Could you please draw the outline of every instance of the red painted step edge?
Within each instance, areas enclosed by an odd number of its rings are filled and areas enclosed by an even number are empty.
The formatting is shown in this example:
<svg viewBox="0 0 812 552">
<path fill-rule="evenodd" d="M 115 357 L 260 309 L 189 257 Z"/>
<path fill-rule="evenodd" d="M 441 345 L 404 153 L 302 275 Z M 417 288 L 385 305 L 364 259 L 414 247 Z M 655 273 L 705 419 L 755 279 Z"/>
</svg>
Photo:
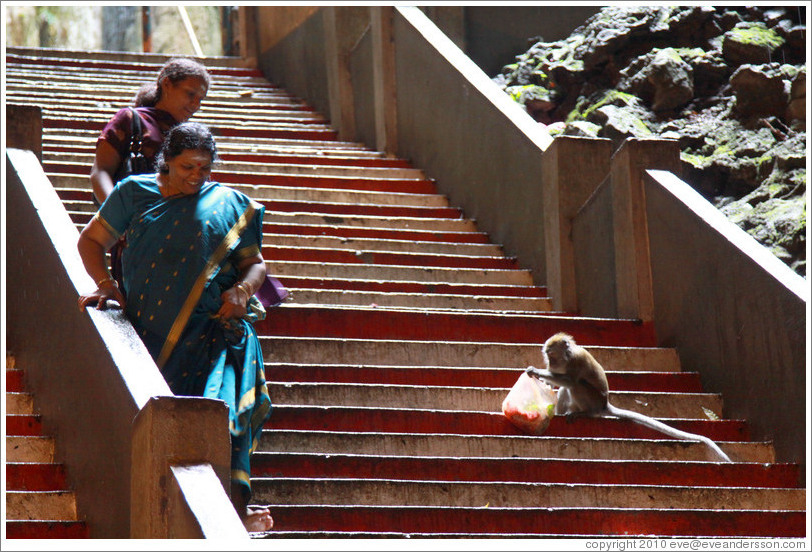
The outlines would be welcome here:
<svg viewBox="0 0 812 552">
<path fill-rule="evenodd" d="M 500 412 L 417 410 L 364 407 L 284 405 L 275 405 L 273 413 L 265 428 L 270 429 L 358 432 L 412 433 L 441 433 L 463 435 L 524 435 Z M 573 437 L 651 439 L 659 440 L 668 439 L 665 435 L 630 421 L 607 418 L 578 418 L 571 422 L 557 415 L 543 435 L 553 437 Z M 749 429 L 745 420 L 662 419 L 665 423 L 683 431 L 703 435 L 717 441 L 750 441 Z"/>
<path fill-rule="evenodd" d="M 89 529 L 85 522 L 77 521 L 14 521 L 6 520 L 6 539 L 86 539 L 90 538 Z"/>
<path fill-rule="evenodd" d="M 355 264 L 373 264 L 384 265 L 459 268 L 473 268 L 507 270 L 518 270 L 519 266 L 515 258 L 499 257 L 483 257 L 386 252 L 366 251 L 359 255 L 351 250 L 288 247 L 268 245 L 262 247 L 262 254 L 266 261 L 289 261 Z"/>
<path fill-rule="evenodd" d="M 570 334 L 582 345 L 611 345 L 621 347 L 656 347 L 653 323 L 632 320 L 590 319 L 551 315 L 516 315 L 504 316 L 478 313 L 418 312 L 388 310 L 312 307 L 308 305 L 276 309 L 273 315 L 256 324 L 257 332 L 263 335 L 309 337 L 319 337 L 477 342 L 542 343 L 553 334 L 564 331 Z"/>
<path fill-rule="evenodd" d="M 12 63 L 34 65 L 40 65 L 46 67 L 54 66 L 65 67 L 81 67 L 99 69 L 109 69 L 139 71 L 157 71 L 161 67 L 161 63 L 128 62 L 126 61 L 69 59 L 65 57 L 50 57 L 30 56 L 6 53 L 6 64 Z M 212 75 L 259 77 L 264 77 L 260 69 L 251 68 L 207 67 L 208 72 Z M 268 88 L 277 88 L 268 83 Z"/>
<path fill-rule="evenodd" d="M 24 392 L 24 374 L 23 370 L 15 369 L 7 369 L 5 373 L 6 381 L 6 392 Z"/>
<path fill-rule="evenodd" d="M 282 276 L 280 280 L 287 288 L 347 290 L 392 293 L 408 293 L 489 296 L 543 298 L 547 297 L 547 289 L 543 286 L 503 285 L 493 284 L 457 284 L 396 281 L 360 280 L 333 278 Z"/>
<path fill-rule="evenodd" d="M 457 232 L 422 230 L 412 230 L 339 226 L 312 225 L 265 222 L 263 226 L 263 232 L 290 235 L 311 235 L 337 237 L 355 238 L 391 239 L 398 240 L 486 244 L 490 242 L 487 234 L 480 232 Z"/>
<path fill-rule="evenodd" d="M 39 436 L 43 434 L 40 415 L 26 415 L 6 414 L 6 434 L 12 436 Z"/>
<path fill-rule="evenodd" d="M 26 463 L 6 462 L 6 482 L 8 490 L 21 491 L 47 491 L 68 490 L 64 466 L 60 464 L 46 463 Z"/>
<path fill-rule="evenodd" d="M 307 213 L 353 216 L 402 217 L 420 217 L 425 218 L 458 219 L 462 218 L 462 211 L 456 207 L 430 206 L 426 207 L 402 205 L 361 204 L 351 203 L 319 203 L 307 201 L 285 200 L 275 200 L 257 199 L 256 201 L 265 206 L 267 211 Z"/>
<path fill-rule="evenodd" d="M 497 508 L 484 506 L 479 508 L 448 507 L 360 506 L 271 506 L 271 513 L 275 522 L 275 529 L 285 531 L 316 531 L 369 532 L 392 531 L 411 533 L 499 533 L 508 536 L 513 533 L 534 534 L 629 536 L 651 536 L 803 537 L 805 532 L 805 512 L 718 510 L 645 510 L 574 508 Z"/>
<path fill-rule="evenodd" d="M 561 459 L 495 458 L 406 457 L 327 454 L 287 453 L 255 453 L 252 457 L 252 477 L 390 479 L 399 480 L 516 482 L 582 484 L 612 484 L 740 487 L 745 480 L 748 487 L 767 488 L 797 488 L 799 469 L 797 465 L 779 464 L 680 462 L 677 470 L 675 462 L 653 461 L 620 461 Z"/>
<path fill-rule="evenodd" d="M 476 368 L 412 367 L 337 365 L 266 364 L 265 369 L 266 378 L 270 381 L 281 382 L 320 382 L 425 385 L 433 386 L 512 387 L 522 370 L 499 368 Z M 684 372 L 608 372 L 610 389 L 618 391 L 643 391 L 702 392 L 701 383 L 698 373 Z"/>
</svg>

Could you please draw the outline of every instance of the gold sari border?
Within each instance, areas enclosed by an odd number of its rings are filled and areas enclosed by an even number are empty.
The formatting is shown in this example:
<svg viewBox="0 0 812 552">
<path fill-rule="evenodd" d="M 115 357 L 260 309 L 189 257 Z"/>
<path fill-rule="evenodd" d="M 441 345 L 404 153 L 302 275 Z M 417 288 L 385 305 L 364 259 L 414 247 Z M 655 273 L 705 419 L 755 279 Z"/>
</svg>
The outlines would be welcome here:
<svg viewBox="0 0 812 552">
<path fill-rule="evenodd" d="M 236 242 L 247 225 L 252 219 L 255 212 L 253 201 L 246 209 L 226 235 L 221 243 L 209 259 L 206 266 L 196 280 L 191 291 L 173 324 L 156 362 L 158 368 L 163 368 L 176 345 L 182 333 L 210 278 Z"/>
<path fill-rule="evenodd" d="M 100 216 L 99 211 L 93 216 L 107 231 L 111 233 L 115 240 L 120 240 L 121 234 L 108 222 L 104 218 Z"/>
</svg>

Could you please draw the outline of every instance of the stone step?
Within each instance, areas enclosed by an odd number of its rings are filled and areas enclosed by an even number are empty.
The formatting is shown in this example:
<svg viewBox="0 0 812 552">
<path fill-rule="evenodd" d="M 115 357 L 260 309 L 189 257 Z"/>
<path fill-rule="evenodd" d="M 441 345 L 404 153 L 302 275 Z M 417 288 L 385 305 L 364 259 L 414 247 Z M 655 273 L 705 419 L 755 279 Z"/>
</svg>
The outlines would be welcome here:
<svg viewBox="0 0 812 552">
<path fill-rule="evenodd" d="M 459 216 L 459 211 L 449 210 L 447 197 L 436 194 L 402 194 L 348 190 L 332 190 L 328 188 L 296 188 L 284 186 L 251 186 L 232 183 L 230 187 L 245 194 L 266 206 L 280 208 L 289 203 L 288 209 L 309 203 L 318 204 L 326 209 L 333 205 L 344 206 L 355 205 L 359 207 L 370 207 L 380 209 L 384 207 L 391 207 L 421 209 Z M 90 180 L 89 176 L 63 173 L 52 173 L 50 178 L 61 199 L 65 201 L 92 201 Z"/>
<path fill-rule="evenodd" d="M 543 366 L 541 346 L 546 336 L 541 336 L 536 343 L 467 342 L 375 339 L 370 338 L 285 336 L 270 334 L 259 336 L 263 350 L 264 360 L 268 363 L 318 364 L 327 361 L 334 363 L 364 365 L 505 368 L 517 370 L 516 374 L 530 365 Z M 680 372 L 681 368 L 676 351 L 670 348 L 598 346 L 584 344 L 588 351 L 609 371 L 654 372 Z M 280 307 L 272 316 L 276 318 Z"/>
<path fill-rule="evenodd" d="M 292 362 L 265 362 L 265 377 L 270 381 L 296 383 L 357 383 L 399 385 L 490 387 L 511 388 L 524 370 L 518 367 L 506 368 L 500 367 L 429 366 L 413 365 L 396 366 L 388 365 L 324 364 Z M 606 371 L 609 387 L 614 391 L 638 391 L 698 393 L 703 391 L 698 372 L 660 372 Z"/>
<path fill-rule="evenodd" d="M 373 265 L 452 268 L 510 270 L 520 269 L 515 258 L 500 256 L 485 256 L 434 254 L 414 252 L 360 251 L 349 249 L 328 249 L 312 247 L 286 247 L 275 245 L 264 245 L 261 250 L 265 260 L 269 262 L 280 261 L 330 263 L 350 265 L 361 264 L 369 264 Z"/>
<path fill-rule="evenodd" d="M 303 383 L 270 381 L 267 386 L 274 405 L 339 406 L 405 408 L 491 412 L 501 413 L 501 405 L 510 389 L 481 387 L 409 385 L 312 382 Z M 722 398 L 717 394 L 699 393 L 611 391 L 609 401 L 617 407 L 631 410 L 656 418 L 707 419 L 712 416 L 722 417 Z"/>
<path fill-rule="evenodd" d="M 86 523 L 78 521 L 75 493 L 69 488 L 65 466 L 55 463 L 55 444 L 53 438 L 43 435 L 42 422 L 36 410 L 33 395 L 25 391 L 24 371 L 17 367 L 15 355 L 6 353 L 6 375 L 5 475 L 5 538 L 88 538 L 89 532 Z"/>
<path fill-rule="evenodd" d="M 304 236 L 324 236 L 348 238 L 386 239 L 404 240 L 411 239 L 424 241 L 472 243 L 486 243 L 489 237 L 485 234 L 480 232 L 444 232 L 428 230 L 406 230 L 399 228 L 374 228 L 338 225 L 321 225 L 274 223 L 265 222 L 263 226 L 264 233 L 277 233 Z M 93 216 L 93 212 L 88 211 L 83 212 L 72 210 L 67 212 L 80 231 Z M 321 271 L 315 270 L 318 278 L 331 278 Z M 292 273 L 291 276 L 310 276 L 307 274 L 300 274 Z M 369 278 L 377 280 L 380 278 Z"/>
<path fill-rule="evenodd" d="M 54 491 L 22 491 L 6 490 L 6 519 L 15 520 L 36 520 L 73 521 L 77 520 L 77 516 L 75 496 L 73 492 L 64 490 Z"/>
<path fill-rule="evenodd" d="M 6 414 L 18 414 L 22 415 L 35 413 L 33 398 L 30 393 L 20 392 L 5 392 L 6 404 Z"/>
<path fill-rule="evenodd" d="M 59 103 L 50 105 L 41 98 L 28 95 L 27 91 L 19 91 L 8 100 L 12 103 L 39 107 L 43 117 L 49 119 L 81 119 L 103 127 L 115 114 L 120 108 L 130 105 L 129 101 L 114 100 L 100 103 L 98 98 L 88 98 L 80 103 L 89 105 L 78 105 L 68 98 L 60 98 Z M 278 103 L 265 109 L 257 109 L 251 106 L 251 125 L 259 127 L 263 125 L 314 125 L 324 128 L 329 128 L 329 121 L 311 110 L 297 109 L 297 104 Z M 241 107 L 236 103 L 227 104 L 222 102 L 210 102 L 194 114 L 194 120 L 215 127 L 237 127 L 245 124 L 245 111 L 250 108 L 244 105 Z M 86 164 L 83 154 L 70 154 L 65 158 L 58 157 L 53 161 Z M 49 96 L 48 101 L 53 102 L 56 98 Z"/>
<path fill-rule="evenodd" d="M 276 169 L 269 172 L 256 172 L 237 170 L 221 171 L 215 170 L 212 175 L 212 180 L 229 185 L 302 187 L 309 188 L 374 192 L 426 194 L 436 194 L 437 190 L 433 181 L 423 178 L 396 178 L 378 177 L 374 175 L 364 176 L 322 176 L 315 174 L 287 174 Z M 89 166 L 66 163 L 44 162 L 43 167 L 47 173 L 62 174 L 89 175 Z M 314 130 L 279 127 L 279 134 L 306 134 L 320 131 Z M 258 128 L 257 133 L 274 134 L 274 129 L 266 131 Z"/>
<path fill-rule="evenodd" d="M 296 152 L 306 155 L 321 155 L 341 153 L 359 157 L 374 158 L 380 158 L 383 154 L 370 149 L 362 143 L 336 140 L 306 140 L 293 138 L 245 137 L 235 136 L 217 136 L 218 151 L 222 148 L 231 148 L 236 151 L 261 152 L 283 152 L 287 153 Z M 99 135 L 98 131 L 92 129 L 78 128 L 43 128 L 43 145 L 52 141 L 87 143 L 94 147 Z"/>
<path fill-rule="evenodd" d="M 243 115 L 240 120 L 244 120 L 246 111 L 249 110 L 260 117 L 275 116 L 286 116 L 317 120 L 324 123 L 325 119 L 310 106 L 298 100 L 278 93 L 274 94 L 256 93 L 255 87 L 247 91 L 225 86 L 225 89 L 211 90 L 198 112 L 213 117 L 227 116 L 233 118 Z M 59 91 L 41 92 L 36 89 L 20 90 L 8 95 L 10 103 L 33 105 L 40 107 L 46 112 L 68 113 L 103 112 L 109 115 L 119 108 L 129 105 L 139 85 L 133 85 L 132 88 L 109 90 L 103 97 L 100 93 L 95 96 L 83 94 L 86 90 L 79 89 L 76 96 Z M 140 82 L 149 82 L 149 77 Z"/>
<path fill-rule="evenodd" d="M 407 160 L 391 157 L 384 157 L 380 152 L 364 151 L 349 147 L 343 148 L 305 147 L 307 143 L 298 145 L 270 144 L 260 147 L 249 144 L 233 143 L 225 141 L 218 141 L 218 155 L 226 164 L 244 162 L 283 165 L 310 165 L 352 167 L 392 168 L 405 169 L 412 168 Z M 43 151 L 52 154 L 93 154 L 96 146 L 96 138 L 92 136 L 68 138 L 56 137 L 43 139 Z"/>
<path fill-rule="evenodd" d="M 467 457 L 463 456 L 439 457 L 412 455 L 401 456 L 377 454 L 327 454 L 319 452 L 275 452 L 259 451 L 252 462 L 252 474 L 258 477 L 270 477 L 311 479 L 371 479 L 408 481 L 413 483 L 421 481 L 492 482 L 566 484 L 648 486 L 699 487 L 706 491 L 720 487 L 748 489 L 789 489 L 797 486 L 799 471 L 798 465 L 782 463 L 765 465 L 746 462 L 680 461 L 667 460 L 550 458 L 490 457 Z M 805 489 L 794 488 L 796 497 L 802 498 L 785 509 L 796 509 L 804 503 Z M 523 501 L 525 506 L 533 503 Z"/>
<path fill-rule="evenodd" d="M 297 175 L 312 175 L 336 177 L 375 178 L 410 179 L 425 179 L 424 173 L 420 170 L 412 168 L 394 167 L 383 167 L 326 165 L 316 163 L 310 164 L 305 157 L 299 164 L 292 163 L 254 162 L 223 159 L 221 163 L 215 166 L 216 173 L 231 171 L 245 172 L 261 174 L 266 173 Z M 92 166 L 94 158 L 93 152 L 83 153 L 60 153 L 43 150 L 43 164 L 47 167 L 75 166 L 83 168 Z M 454 214 L 459 215 L 459 209 L 447 208 Z M 65 172 L 77 172 L 76 168 Z"/>
<path fill-rule="evenodd" d="M 264 452 L 295 453 L 319 453 L 331 455 L 353 454 L 402 456 L 511 458 L 564 459 L 584 460 L 597 459 L 670 461 L 679 462 L 716 461 L 716 457 L 703 443 L 660 439 L 656 440 L 620 438 L 577 438 L 517 435 L 462 435 L 446 433 L 411 433 L 355 432 L 275 429 L 263 431 L 257 450 Z M 743 442 L 729 441 L 718 444 L 735 461 L 767 464 L 776 462 L 774 448 L 770 442 Z"/>
<path fill-rule="evenodd" d="M 284 276 L 296 277 L 392 281 L 423 282 L 437 284 L 476 284 L 522 286 L 534 285 L 529 271 L 517 269 L 491 269 L 448 267 L 431 267 L 375 264 L 354 264 L 295 261 L 273 261 L 266 261 L 267 272 L 283 280 Z"/>
<path fill-rule="evenodd" d="M 18 82 L 33 83 L 44 81 L 54 86 L 75 87 L 95 87 L 101 92 L 127 86 L 139 86 L 147 82 L 154 81 L 163 64 L 143 64 L 133 65 L 91 62 L 75 60 L 60 60 L 58 65 L 30 60 L 18 59 L 6 57 L 10 75 Z M 291 96 L 288 92 L 264 79 L 257 69 L 242 67 L 217 67 L 204 62 L 211 77 L 213 88 L 224 89 L 242 87 L 264 89 Z"/>
<path fill-rule="evenodd" d="M 30 66 L 43 65 L 49 67 L 63 68 L 70 67 L 80 67 L 84 70 L 95 67 L 113 67 L 117 70 L 135 70 L 139 68 L 152 67 L 158 68 L 173 56 L 169 54 L 143 53 L 112 51 L 97 51 L 62 49 L 49 49 L 8 46 L 6 50 L 6 62 Z M 218 69 L 236 71 L 244 71 L 254 75 L 260 74 L 255 67 L 251 66 L 242 58 L 226 56 L 203 57 L 200 61 L 213 71 Z"/>
<path fill-rule="evenodd" d="M 8 435 L 5 437 L 6 447 L 6 458 L 7 462 L 51 463 L 55 461 L 55 446 L 53 438 L 48 436 L 18 436 Z"/>
<path fill-rule="evenodd" d="M 315 247 L 325 249 L 345 249 L 362 252 L 373 251 L 425 253 L 432 254 L 450 254 L 474 256 L 498 256 L 503 254 L 501 247 L 494 244 L 472 244 L 437 242 L 426 242 L 384 239 L 379 240 L 364 238 L 342 238 L 327 236 L 301 236 L 282 234 L 264 234 L 263 243 L 287 247 Z"/>
<path fill-rule="evenodd" d="M 321 236 L 345 238 L 363 238 L 368 239 L 430 241 L 452 243 L 481 244 L 488 243 L 489 236 L 482 232 L 444 232 L 428 230 L 417 230 L 398 228 L 369 228 L 338 225 L 290 224 L 280 223 L 265 223 L 262 230 L 266 233 L 274 233 L 307 237 L 314 236 Z M 295 276 L 306 276 L 305 274 L 299 275 L 291 274 Z M 81 216 L 75 220 L 80 221 Z"/>
<path fill-rule="evenodd" d="M 364 279 L 331 278 L 288 275 L 281 279 L 286 287 L 293 289 L 320 289 L 392 293 L 413 293 L 433 295 L 458 295 L 462 294 L 474 297 L 509 297 L 548 298 L 546 288 L 540 286 L 526 285 L 512 285 L 465 283 L 442 283 L 411 281 L 392 281 Z"/>
<path fill-rule="evenodd" d="M 328 126 L 310 124 L 306 125 L 301 125 L 282 123 L 259 124 L 251 123 L 237 129 L 233 127 L 219 125 L 214 121 L 196 118 L 196 122 L 207 124 L 217 136 L 223 135 L 227 136 L 238 132 L 246 136 L 272 138 L 330 140 L 336 137 L 336 132 Z M 102 130 L 107 120 L 89 120 L 79 117 L 61 117 L 42 117 L 43 128 L 61 129 L 68 128 L 89 130 L 97 133 Z"/>
<path fill-rule="evenodd" d="M 373 206 L 377 208 L 395 206 L 428 209 L 444 210 L 448 213 L 448 199 L 438 194 L 422 194 L 369 192 L 349 190 L 335 190 L 320 188 L 305 188 L 262 186 L 253 186 L 236 184 L 229 186 L 262 203 L 273 200 L 278 205 L 288 202 L 314 203 L 328 205 L 333 204 L 342 205 Z M 49 175 L 61 199 L 68 201 L 92 201 L 89 176 L 63 173 L 53 173 Z M 459 216 L 458 211 L 453 212 Z"/>
<path fill-rule="evenodd" d="M 510 313 L 500 314 L 468 312 L 444 312 L 422 313 L 406 310 L 359 307 L 297 305 L 286 303 L 275 309 L 273 315 L 254 325 L 260 335 L 300 337 L 331 337 L 343 339 L 416 341 L 477 342 L 542 343 L 550 336 L 558 332 L 567 332 L 585 346 L 614 344 L 619 347 L 652 347 L 657 343 L 652 325 L 633 320 L 574 317 L 558 313 Z M 613 370 L 632 368 L 628 366 L 621 368 L 613 363 L 603 367 Z M 272 267 L 271 274 L 285 274 L 272 268 L 279 263 L 267 263 Z M 458 357 L 456 365 L 472 365 Z M 475 271 L 468 269 L 452 269 L 457 273 Z M 444 268 L 435 268 L 430 271 L 449 271 Z M 396 348 L 399 343 L 386 343 Z M 389 270 L 401 267 L 385 267 Z"/>
<path fill-rule="evenodd" d="M 363 191 L 371 192 L 435 194 L 437 190 L 434 182 L 424 178 L 388 178 L 331 176 L 291 175 L 277 172 L 263 173 L 255 173 L 244 171 L 214 172 L 212 179 L 225 184 L 280 186 Z M 295 130 L 288 131 L 293 134 L 300 132 Z"/>
<path fill-rule="evenodd" d="M 512 482 L 408 481 L 385 479 L 381 477 L 359 478 L 292 478 L 275 476 L 270 478 L 256 477 L 252 482 L 254 500 L 271 505 L 308 505 L 316 495 L 321 505 L 373 506 L 488 507 L 504 508 L 541 507 L 572 508 L 624 508 L 645 509 L 656 503 L 660 508 L 722 510 L 774 510 L 804 512 L 805 492 L 801 489 L 755 489 L 747 487 L 713 487 L 712 490 L 689 486 L 603 484 L 533 483 Z"/>
<path fill-rule="evenodd" d="M 488 412 L 375 407 L 282 405 L 276 404 L 272 418 L 264 427 L 269 430 L 291 430 L 380 432 L 391 433 L 454 433 L 464 435 L 518 435 L 522 433 L 500 412 Z M 555 416 L 543 435 L 551 437 L 634 438 L 645 439 L 667 439 L 663 434 L 630 421 L 613 418 L 579 418 L 569 421 L 565 417 Z M 683 431 L 705 436 L 715 441 L 749 441 L 749 430 L 745 421 L 728 419 L 722 420 L 661 418 L 663 423 Z"/>
<path fill-rule="evenodd" d="M 271 512 L 275 522 L 273 534 L 277 531 L 359 532 L 363 533 L 388 532 L 408 534 L 467 534 L 475 538 L 478 534 L 579 536 L 586 535 L 635 535 L 681 537 L 802 537 L 805 533 L 805 512 L 791 512 L 735 509 L 721 510 L 651 508 L 586 508 L 534 507 L 510 508 L 488 507 L 483 504 L 476 507 L 435 507 L 328 505 L 272 505 Z"/>
<path fill-rule="evenodd" d="M 533 297 L 529 298 L 513 297 L 426 294 L 422 293 L 392 293 L 313 289 L 289 288 L 292 303 L 306 305 L 328 305 L 397 307 L 402 309 L 487 311 L 496 312 L 552 312 L 552 299 Z"/>
<path fill-rule="evenodd" d="M 82 81 L 50 80 L 51 75 L 22 78 L 16 77 L 7 80 L 7 89 L 12 100 L 16 97 L 39 96 L 47 102 L 57 102 L 64 98 L 85 98 L 94 99 L 102 105 L 115 103 L 124 105 L 130 102 L 140 86 L 145 83 L 154 82 L 158 71 L 151 75 L 146 74 L 129 82 L 120 83 L 88 84 Z M 264 106 L 269 102 L 284 105 L 296 105 L 302 101 L 278 88 L 273 87 L 254 78 L 249 77 L 230 84 L 223 82 L 212 87 L 204 101 L 221 101 L 236 100 L 244 104 Z"/>
</svg>

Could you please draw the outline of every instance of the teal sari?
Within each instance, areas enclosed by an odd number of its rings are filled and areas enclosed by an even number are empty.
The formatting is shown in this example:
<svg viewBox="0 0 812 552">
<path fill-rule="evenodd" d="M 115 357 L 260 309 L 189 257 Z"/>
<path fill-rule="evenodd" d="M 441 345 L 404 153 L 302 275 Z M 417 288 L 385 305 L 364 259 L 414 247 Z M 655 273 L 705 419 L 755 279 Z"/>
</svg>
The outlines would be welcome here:
<svg viewBox="0 0 812 552">
<path fill-rule="evenodd" d="M 224 321 L 215 316 L 221 305 L 220 295 L 235 284 L 239 276 L 237 265 L 243 260 L 260 252 L 264 208 L 243 194 L 217 183 L 207 182 L 196 195 L 163 198 L 154 175 L 133 176 L 118 183 L 95 217 L 117 238 L 125 234 L 127 245 L 122 254 L 123 285 L 127 300 L 126 313 L 175 394 L 220 399 L 228 404 L 232 451 L 232 480 L 250 498 L 250 456 L 256 448 L 263 425 L 269 417 L 272 408 L 266 385 L 261 347 L 252 322 L 264 317 L 264 309 L 254 297 L 249 304 L 249 314 L 243 319 Z"/>
</svg>

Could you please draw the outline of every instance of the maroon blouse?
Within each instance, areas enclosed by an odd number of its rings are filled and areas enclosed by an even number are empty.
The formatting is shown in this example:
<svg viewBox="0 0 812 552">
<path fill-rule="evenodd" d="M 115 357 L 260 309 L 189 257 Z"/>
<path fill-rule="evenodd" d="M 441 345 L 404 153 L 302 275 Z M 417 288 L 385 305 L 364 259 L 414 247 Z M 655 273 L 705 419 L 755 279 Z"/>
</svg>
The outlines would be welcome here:
<svg viewBox="0 0 812 552">
<path fill-rule="evenodd" d="M 154 163 L 155 158 L 169 129 L 178 123 L 168 112 L 152 107 L 137 107 L 136 109 L 141 119 L 142 141 L 142 152 L 149 161 Z M 131 112 L 129 108 L 125 108 L 118 111 L 106 125 L 102 131 L 97 141 L 97 146 L 101 141 L 106 141 L 118 152 L 122 159 L 128 157 L 132 133 L 132 125 Z"/>
</svg>

